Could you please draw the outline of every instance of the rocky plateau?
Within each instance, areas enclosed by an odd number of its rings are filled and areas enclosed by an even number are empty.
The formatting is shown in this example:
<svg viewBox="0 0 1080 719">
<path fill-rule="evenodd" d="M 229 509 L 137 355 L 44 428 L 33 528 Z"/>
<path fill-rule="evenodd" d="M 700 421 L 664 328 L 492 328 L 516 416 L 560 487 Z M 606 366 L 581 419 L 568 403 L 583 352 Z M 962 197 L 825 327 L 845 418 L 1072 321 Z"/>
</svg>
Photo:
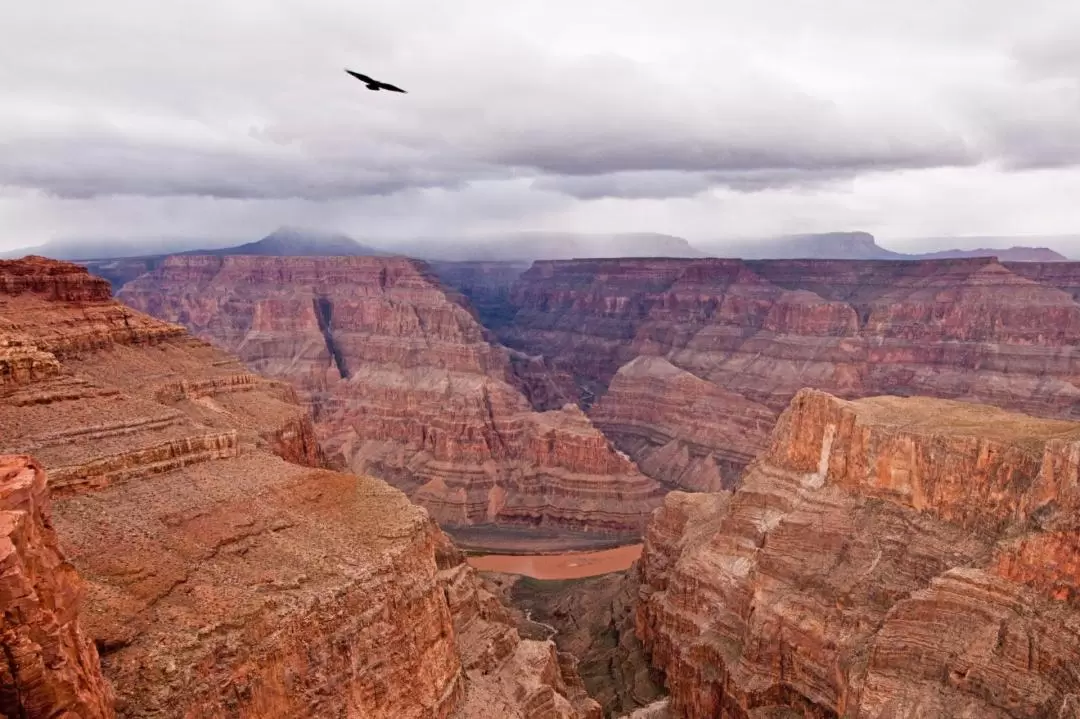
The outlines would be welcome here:
<svg viewBox="0 0 1080 719">
<path fill-rule="evenodd" d="M 358 719 L 440 718 L 593 719 L 600 709 L 586 694 L 573 659 L 545 639 L 522 639 L 500 604 L 424 510 L 381 480 L 332 471 L 317 443 L 310 414 L 291 385 L 251 373 L 237 359 L 173 325 L 125 307 L 110 297 L 108 284 L 75 265 L 33 257 L 0 263 L 0 454 L 0 521 L 4 526 L 0 684 L 0 714 L 9 717 L 245 717 L 346 717 Z"/>
</svg>

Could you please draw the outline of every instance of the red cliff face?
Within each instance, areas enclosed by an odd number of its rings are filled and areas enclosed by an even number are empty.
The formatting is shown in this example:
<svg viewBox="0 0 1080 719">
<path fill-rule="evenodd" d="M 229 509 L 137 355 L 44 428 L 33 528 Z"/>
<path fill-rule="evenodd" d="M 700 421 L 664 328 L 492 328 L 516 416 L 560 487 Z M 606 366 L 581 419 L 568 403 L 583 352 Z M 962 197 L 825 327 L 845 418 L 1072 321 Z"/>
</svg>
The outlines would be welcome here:
<svg viewBox="0 0 1080 719">
<path fill-rule="evenodd" d="M 38 464 L 26 456 L 0 455 L 0 606 L 4 610 L 0 622 L 0 645 L 4 659 L 0 663 L 0 717 L 33 717 L 76 716 L 88 719 L 114 717 L 112 689 L 102 675 L 97 651 L 79 623 L 82 585 L 76 572 L 61 553 L 52 523 L 45 473 Z"/>
<path fill-rule="evenodd" d="M 443 287 L 423 263 L 402 258 L 350 257 L 346 258 L 210 257 L 179 256 L 166 259 L 159 268 L 124 287 L 121 299 L 160 317 L 185 324 L 197 334 L 235 352 L 254 370 L 292 382 L 313 405 L 318 431 L 329 454 L 342 466 L 387 479 L 428 509 L 443 526 L 506 526 L 630 533 L 639 531 L 663 490 L 620 456 L 575 408 L 535 413 L 522 391 L 540 392 L 542 368 L 494 343 L 461 296 Z"/>
<path fill-rule="evenodd" d="M 801 391 L 781 417 L 764 452 L 748 470 L 735 494 L 671 494 L 651 522 L 639 571 L 642 599 L 637 612 L 638 631 L 655 664 L 666 673 L 673 715 L 687 718 L 780 716 L 829 717 L 960 717 L 1079 716 L 1080 675 L 1070 669 L 1080 658 L 1080 606 L 1075 602 L 1078 521 L 1075 455 L 1080 451 L 1080 424 L 1015 415 L 983 406 L 922 398 L 875 397 L 848 403 L 818 391 Z"/>
<path fill-rule="evenodd" d="M 579 260 L 537 263 L 516 283 L 506 312 L 514 315 L 497 330 L 506 345 L 540 355 L 576 376 L 585 403 L 611 389 L 612 393 L 592 417 L 611 430 L 618 446 L 642 463 L 671 438 L 693 445 L 693 425 L 681 420 L 675 430 L 669 413 L 646 419 L 626 401 L 632 397 L 659 407 L 664 404 L 664 371 L 647 380 L 637 371 L 618 378 L 619 368 L 639 356 L 658 356 L 716 388 L 697 392 L 732 397 L 714 406 L 719 415 L 741 415 L 744 401 L 777 415 L 800 388 L 810 386 L 850 398 L 880 394 L 923 395 L 982 402 L 1043 416 L 1071 417 L 1080 405 L 1080 304 L 1074 299 L 1080 278 L 1073 263 L 1003 265 L 992 258 L 907 262 L 807 260 Z M 729 427 L 725 445 L 733 455 L 752 456 L 766 435 L 761 429 L 735 433 Z M 681 452 L 671 461 L 649 466 L 649 473 L 662 479 L 679 475 L 686 462 Z M 630 428 L 643 422 L 667 429 L 649 440 L 645 453 L 639 433 Z"/>
<path fill-rule="evenodd" d="M 535 719 L 593 719 L 595 706 L 579 692 L 575 673 L 551 658 L 552 643 L 522 641 L 489 604 L 479 621 L 454 596 L 479 593 L 474 576 L 447 560 L 447 540 L 425 511 L 380 480 L 322 470 L 314 436 L 310 417 L 291 386 L 249 373 L 238 360 L 172 326 L 95 293 L 58 293 L 52 280 L 31 278 L 39 270 L 47 277 L 82 277 L 74 266 L 34 261 L 0 267 L 0 298 L 0 347 L 18 359 L 0 387 L 0 453 L 33 453 L 48 472 L 56 503 L 49 521 L 40 473 L 25 461 L 15 476 L 0 468 L 0 518 L 7 516 L 6 611 L 1 633 L 8 660 L 0 663 L 0 714 L 7 716 L 112 716 L 112 702 L 95 670 L 94 641 L 120 716 L 289 718 L 304 716 L 350 716 L 374 719 L 475 719 L 477 705 L 506 707 L 505 716 Z M 85 600 L 77 616 L 74 566 L 85 582 Z M 54 525 L 71 566 L 55 553 Z M 489 657 L 481 672 L 471 661 L 476 655 Z"/>
</svg>

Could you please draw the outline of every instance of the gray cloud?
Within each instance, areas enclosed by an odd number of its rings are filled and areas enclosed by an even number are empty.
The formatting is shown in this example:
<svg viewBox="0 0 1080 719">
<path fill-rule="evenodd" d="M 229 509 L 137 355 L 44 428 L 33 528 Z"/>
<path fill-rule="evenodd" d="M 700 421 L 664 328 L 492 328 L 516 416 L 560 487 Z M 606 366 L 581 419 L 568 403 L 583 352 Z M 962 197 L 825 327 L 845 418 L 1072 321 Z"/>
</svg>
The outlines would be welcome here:
<svg viewBox="0 0 1080 719">
<path fill-rule="evenodd" d="M 0 223 L 48 228 L 38 209 L 51 202 L 126 214 L 101 223 L 151 222 L 150 207 L 192 207 L 192 202 L 249 203 L 240 216 L 275 218 L 324 202 L 358 225 L 429 230 L 419 213 L 474 229 L 529 221 L 538 226 L 640 217 L 669 221 L 690 202 L 740 218 L 753 207 L 787 203 L 794 221 L 847 225 L 868 221 L 861 193 L 880 176 L 911 178 L 950 169 L 1000 179 L 1035 169 L 1069 170 L 1080 164 L 1080 57 L 1075 48 L 1080 12 L 1056 0 L 920 0 L 886 7 L 861 0 L 744 3 L 675 0 L 669 10 L 643 0 L 552 0 L 362 3 L 328 0 L 219 3 L 205 0 L 155 7 L 133 0 L 56 0 L 7 12 L 0 33 L 0 154 Z M 347 65 L 402 85 L 409 95 L 371 94 L 341 70 Z M 225 205 L 200 204 L 208 220 Z M 636 203 L 636 212 L 610 209 L 615 202 Z M 817 196 L 817 214 L 801 203 Z"/>
</svg>

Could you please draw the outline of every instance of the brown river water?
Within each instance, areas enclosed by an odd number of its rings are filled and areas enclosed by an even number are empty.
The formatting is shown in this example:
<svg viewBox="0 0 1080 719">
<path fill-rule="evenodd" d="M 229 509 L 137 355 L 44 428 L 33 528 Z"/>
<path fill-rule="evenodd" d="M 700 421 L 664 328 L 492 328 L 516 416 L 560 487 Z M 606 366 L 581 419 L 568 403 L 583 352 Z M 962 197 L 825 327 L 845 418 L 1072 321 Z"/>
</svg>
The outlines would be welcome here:
<svg viewBox="0 0 1080 719">
<path fill-rule="evenodd" d="M 505 555 L 493 554 L 468 557 L 468 563 L 479 570 L 523 575 L 544 580 L 575 579 L 594 576 L 627 569 L 641 554 L 642 544 L 635 544 L 600 551 L 534 555 Z"/>
</svg>

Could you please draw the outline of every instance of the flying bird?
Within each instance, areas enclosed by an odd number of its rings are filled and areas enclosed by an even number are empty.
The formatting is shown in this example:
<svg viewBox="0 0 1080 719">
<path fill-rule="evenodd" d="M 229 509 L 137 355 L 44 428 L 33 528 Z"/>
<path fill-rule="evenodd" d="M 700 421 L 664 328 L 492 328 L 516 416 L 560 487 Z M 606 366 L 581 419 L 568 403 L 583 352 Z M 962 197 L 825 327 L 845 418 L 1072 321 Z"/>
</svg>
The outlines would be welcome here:
<svg viewBox="0 0 1080 719">
<path fill-rule="evenodd" d="M 406 93 L 406 91 L 393 85 L 376 80 L 363 74 L 346 69 L 345 71 L 350 75 L 360 80 L 365 83 L 368 90 L 376 91 L 385 90 L 401 93 Z"/>
</svg>

